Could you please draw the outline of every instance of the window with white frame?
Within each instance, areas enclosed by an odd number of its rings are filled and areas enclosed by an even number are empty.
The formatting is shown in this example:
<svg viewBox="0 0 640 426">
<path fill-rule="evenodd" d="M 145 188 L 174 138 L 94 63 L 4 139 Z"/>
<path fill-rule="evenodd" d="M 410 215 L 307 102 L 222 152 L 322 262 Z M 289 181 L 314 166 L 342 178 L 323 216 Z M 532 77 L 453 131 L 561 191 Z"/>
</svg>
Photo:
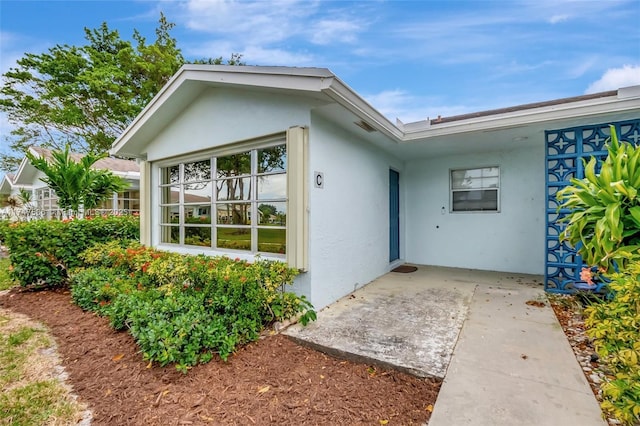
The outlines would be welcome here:
<svg viewBox="0 0 640 426">
<path fill-rule="evenodd" d="M 36 208 L 42 211 L 49 212 L 58 209 L 58 198 L 54 190 L 47 187 L 36 189 Z"/>
<path fill-rule="evenodd" d="M 451 194 L 451 212 L 499 212 L 499 207 L 500 171 L 499 167 L 485 167 L 483 168 L 475 168 L 451 170 L 450 174 Z"/>
<path fill-rule="evenodd" d="M 117 209 L 120 210 L 130 212 L 138 212 L 140 209 L 140 194 L 139 190 L 129 190 L 117 194 Z"/>
<path fill-rule="evenodd" d="M 282 140 L 222 155 L 213 155 L 160 167 L 159 193 L 160 209 L 160 242 L 164 243 L 247 251 L 253 253 L 263 253 L 286 254 L 287 210 L 287 147 Z"/>
</svg>

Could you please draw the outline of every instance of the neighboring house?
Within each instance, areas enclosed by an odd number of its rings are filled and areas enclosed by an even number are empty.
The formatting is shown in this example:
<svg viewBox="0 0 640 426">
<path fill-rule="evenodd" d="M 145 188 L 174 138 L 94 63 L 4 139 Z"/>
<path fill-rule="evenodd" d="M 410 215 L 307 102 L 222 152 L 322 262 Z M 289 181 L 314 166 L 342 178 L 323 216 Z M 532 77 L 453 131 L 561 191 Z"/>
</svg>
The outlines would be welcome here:
<svg viewBox="0 0 640 426">
<path fill-rule="evenodd" d="M 14 216 L 26 219 L 39 218 L 62 218 L 62 211 L 58 205 L 58 199 L 54 192 L 41 179 L 46 176 L 34 167 L 25 156 L 15 175 L 7 174 L 0 185 L 0 193 L 16 197 L 22 187 L 32 193 L 30 205 L 23 208 L 16 214 L 12 214 L 9 208 L 5 207 L 0 213 L 4 218 Z M 93 168 L 110 170 L 113 174 L 122 177 L 130 186 L 122 193 L 114 193 L 112 198 L 103 202 L 99 207 L 90 213 L 98 214 L 123 214 L 138 213 L 140 208 L 140 189 L 139 184 L 140 176 L 139 167 L 135 161 L 112 158 L 103 158 L 94 164 Z M 29 147 L 30 152 L 38 157 L 51 158 L 51 150 L 39 147 Z M 82 158 L 82 154 L 72 153 L 71 157 L 74 161 L 78 161 Z"/>
<path fill-rule="evenodd" d="M 0 182 L 0 194 L 11 196 L 16 196 L 20 193 L 19 189 L 15 184 L 15 175 L 11 173 L 5 174 Z M 24 189 L 32 189 L 25 185 Z"/>
<path fill-rule="evenodd" d="M 546 274 L 548 291 L 564 291 L 581 263 L 568 247 L 559 244 L 555 192 L 572 177 L 582 174 L 581 156 L 602 154 L 609 123 L 615 123 L 623 139 L 640 141 L 640 85 L 620 90 L 412 123 L 391 122 L 327 69 L 273 67 L 184 65 L 123 133 L 112 146 L 112 153 L 141 160 L 141 233 L 144 244 L 184 253 L 222 254 L 252 260 L 256 256 L 284 260 L 303 271 L 296 279 L 296 291 L 306 295 L 319 309 L 405 262 L 517 273 Z M 202 200 L 191 202 L 190 195 L 209 198 L 202 223 L 192 223 L 188 216 L 194 205 L 203 210 Z M 274 206 L 278 220 L 256 214 L 263 203 Z"/>
</svg>

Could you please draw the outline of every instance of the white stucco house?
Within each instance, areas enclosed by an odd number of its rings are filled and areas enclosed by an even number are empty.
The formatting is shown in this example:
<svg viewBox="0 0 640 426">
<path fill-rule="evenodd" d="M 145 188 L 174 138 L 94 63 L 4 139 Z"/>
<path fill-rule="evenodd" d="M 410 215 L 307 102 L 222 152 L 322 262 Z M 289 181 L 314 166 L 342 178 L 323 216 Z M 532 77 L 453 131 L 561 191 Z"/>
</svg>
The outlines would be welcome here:
<svg viewBox="0 0 640 426">
<path fill-rule="evenodd" d="M 557 241 L 555 190 L 581 171 L 581 155 L 601 155 L 610 123 L 616 124 L 623 138 L 640 140 L 640 86 L 596 94 L 410 123 L 391 122 L 327 69 L 274 67 L 184 65 L 114 143 L 111 153 L 140 160 L 142 243 L 168 250 L 253 259 L 256 255 L 283 260 L 303 271 L 296 279 L 296 290 L 307 296 L 318 309 L 404 263 L 409 263 L 546 275 L 550 291 L 563 291 L 580 260 Z M 189 217 L 198 205 L 198 221 Z"/>
<path fill-rule="evenodd" d="M 17 197 L 22 189 L 31 193 L 31 201 L 28 206 L 24 206 L 18 210 L 5 207 L 0 211 L 0 217 L 29 219 L 36 218 L 62 218 L 62 212 L 59 207 L 56 194 L 40 179 L 46 176 L 34 167 L 25 156 L 21 162 L 16 174 L 6 174 L 0 184 L 0 194 Z M 97 161 L 93 168 L 109 170 L 115 175 L 122 177 L 129 185 L 127 189 L 120 193 L 114 193 L 112 198 L 102 203 L 94 213 L 113 213 L 126 214 L 139 212 L 140 196 L 140 173 L 138 164 L 134 161 L 114 158 L 104 158 Z M 34 156 L 50 159 L 52 150 L 35 146 L 28 149 Z M 71 158 L 77 162 L 84 155 L 77 153 L 70 153 Z"/>
</svg>

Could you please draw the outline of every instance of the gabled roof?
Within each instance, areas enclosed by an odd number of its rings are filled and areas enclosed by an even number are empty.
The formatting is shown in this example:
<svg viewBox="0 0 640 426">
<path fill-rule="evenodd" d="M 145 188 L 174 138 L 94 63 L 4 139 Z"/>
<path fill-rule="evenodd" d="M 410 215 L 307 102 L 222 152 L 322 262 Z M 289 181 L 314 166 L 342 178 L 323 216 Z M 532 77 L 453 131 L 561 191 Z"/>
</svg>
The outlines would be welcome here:
<svg viewBox="0 0 640 426">
<path fill-rule="evenodd" d="M 6 173 L 3 177 L 0 183 L 0 194 L 10 194 L 14 186 L 15 175 L 10 173 Z"/>
<path fill-rule="evenodd" d="M 464 133 L 490 132 L 526 126 L 554 124 L 560 126 L 572 121 L 594 117 L 639 115 L 640 111 L 640 86 L 636 86 L 595 94 L 534 103 L 450 117 L 439 117 L 411 123 L 391 122 L 329 70 L 324 68 L 263 67 L 255 66 L 200 65 L 189 64 L 182 67 L 115 141 L 110 152 L 123 156 L 144 158 L 146 145 L 181 111 L 207 87 L 230 87 L 261 91 L 265 90 L 300 95 L 323 101 L 323 113 L 339 124 L 356 132 L 367 140 L 393 150 L 399 145 L 412 144 L 437 139 L 431 146 L 445 146 L 442 138 Z M 332 110 L 327 105 L 336 106 Z"/>
<path fill-rule="evenodd" d="M 134 161 L 107 157 L 97 161 L 91 168 L 98 170 L 110 170 L 115 175 L 131 179 L 139 179 L 140 174 L 138 164 Z M 37 168 L 36 170 L 25 156 L 22 161 L 15 176 L 14 185 L 30 185 L 37 173 Z M 43 158 L 48 160 L 52 159 L 52 150 L 40 147 L 33 146 L 28 149 L 35 156 Z M 71 159 L 77 162 L 86 154 L 70 153 Z"/>
<path fill-rule="evenodd" d="M 166 124 L 173 119 L 177 111 L 181 111 L 207 87 L 227 87 L 242 88 L 260 91 L 266 90 L 301 95 L 329 103 L 336 103 L 349 110 L 356 111 L 358 116 L 390 138 L 399 138 L 403 135 L 391 122 L 326 68 L 309 68 L 219 65 L 201 65 L 187 64 L 180 69 L 115 141 L 111 149 L 112 153 L 127 157 L 139 158 L 144 147 Z"/>
</svg>

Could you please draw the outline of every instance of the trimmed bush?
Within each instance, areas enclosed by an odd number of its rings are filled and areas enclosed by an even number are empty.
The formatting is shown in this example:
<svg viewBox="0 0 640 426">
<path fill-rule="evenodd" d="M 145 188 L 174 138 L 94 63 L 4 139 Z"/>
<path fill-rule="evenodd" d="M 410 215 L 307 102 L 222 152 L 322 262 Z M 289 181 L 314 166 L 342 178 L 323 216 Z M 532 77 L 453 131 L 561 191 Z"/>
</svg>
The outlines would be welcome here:
<svg viewBox="0 0 640 426">
<path fill-rule="evenodd" d="M 298 272 L 281 262 L 259 260 L 253 263 L 226 257 L 191 256 L 159 251 L 133 243 L 126 248 L 116 242 L 95 245 L 80 255 L 88 268 L 76 270 L 72 279 L 72 297 L 79 306 L 107 317 L 115 329 L 128 328 L 140 347 L 145 359 L 165 365 L 173 362 L 180 371 L 186 372 L 189 366 L 209 361 L 216 352 L 224 361 L 238 346 L 257 339 L 265 326 L 271 322 L 290 318 L 300 313 L 303 324 L 315 319 L 315 311 L 305 298 L 284 290 L 286 285 L 290 285 Z"/>
<path fill-rule="evenodd" d="M 586 318 L 587 334 L 594 339 L 595 348 L 610 372 L 602 386 L 603 398 L 602 409 L 628 425 L 640 425 L 640 260 L 637 259 L 630 263 L 624 272 L 612 275 L 609 286 L 613 293 L 612 300 L 592 305 L 585 310 Z"/>
<path fill-rule="evenodd" d="M 78 255 L 96 243 L 118 240 L 139 239 L 139 219 L 131 216 L 111 216 L 88 219 L 59 221 L 47 220 L 39 220 L 27 222 L 16 222 L 9 225 L 6 237 L 6 243 L 9 249 L 12 266 L 12 277 L 23 286 L 34 284 L 44 286 L 58 286 L 66 284 L 69 270 L 83 265 Z"/>
</svg>

